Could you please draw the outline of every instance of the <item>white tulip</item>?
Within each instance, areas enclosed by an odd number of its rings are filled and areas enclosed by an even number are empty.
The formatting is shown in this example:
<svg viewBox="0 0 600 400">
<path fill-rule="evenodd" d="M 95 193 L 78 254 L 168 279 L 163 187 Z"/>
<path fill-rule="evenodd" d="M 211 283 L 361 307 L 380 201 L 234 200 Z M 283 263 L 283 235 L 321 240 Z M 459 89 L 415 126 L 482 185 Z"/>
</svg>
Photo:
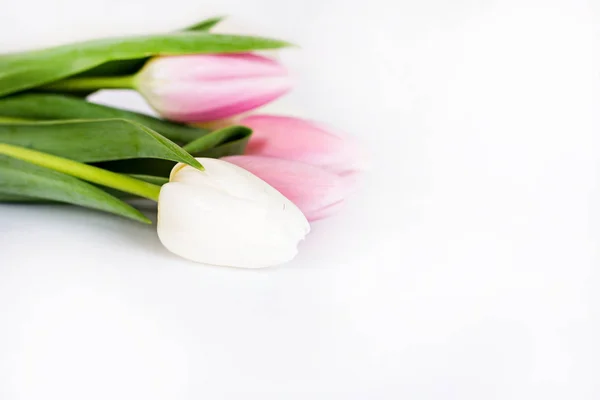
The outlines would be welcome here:
<svg viewBox="0 0 600 400">
<path fill-rule="evenodd" d="M 172 252 L 187 259 L 208 264 L 248 268 L 258 268 L 280 264 L 292 260 L 297 253 L 297 245 L 311 229 L 303 213 L 290 201 L 267 183 L 244 169 L 222 160 L 206 158 L 197 158 L 205 168 L 204 172 L 183 164 L 177 164 L 171 172 L 170 181 L 161 188 L 158 205 L 158 236 L 165 247 Z"/>
</svg>

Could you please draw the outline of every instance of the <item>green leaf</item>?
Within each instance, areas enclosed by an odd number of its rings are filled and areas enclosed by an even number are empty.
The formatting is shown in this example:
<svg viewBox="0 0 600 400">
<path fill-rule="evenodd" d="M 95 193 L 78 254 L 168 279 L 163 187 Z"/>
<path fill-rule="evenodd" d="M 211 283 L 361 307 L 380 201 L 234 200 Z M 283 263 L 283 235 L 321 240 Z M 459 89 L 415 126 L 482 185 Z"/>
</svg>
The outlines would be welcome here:
<svg viewBox="0 0 600 400">
<path fill-rule="evenodd" d="M 243 138 L 245 139 L 241 139 L 225 143 L 212 149 L 193 154 L 198 157 L 216 158 L 220 158 L 228 156 L 239 155 L 244 154 L 244 151 L 248 142 L 248 138 Z"/>
<path fill-rule="evenodd" d="M 115 60 L 132 60 L 159 55 L 172 55 L 210 53 L 223 53 L 273 49 L 289 46 L 286 42 L 266 38 L 246 36 L 214 34 L 193 31 L 156 35 L 117 38 L 100 39 L 29 52 L 11 54 L 0 57 L 0 97 L 60 80 Z"/>
<path fill-rule="evenodd" d="M 212 132 L 197 139 L 185 145 L 183 149 L 194 155 L 206 154 L 208 151 L 223 145 L 234 143 L 242 144 L 245 146 L 241 150 L 243 151 L 247 142 L 252 134 L 252 130 L 250 128 L 243 126 L 230 126 Z"/>
<path fill-rule="evenodd" d="M 248 141 L 252 132 L 250 128 L 242 126 L 231 126 L 213 132 L 185 146 L 184 149 L 188 151 L 195 157 L 203 157 L 218 158 L 231 155 L 238 155 L 243 154 Z M 98 163 L 97 166 L 113 171 L 131 174 L 149 174 L 155 176 L 168 177 L 175 163 L 168 161 L 157 159 L 135 159 L 131 160 L 126 160 Z"/>
<path fill-rule="evenodd" d="M 53 202 L 50 200 L 46 200 L 38 198 L 24 196 L 7 194 L 0 192 L 0 202 L 13 203 L 28 203 L 49 202 Z"/>
<path fill-rule="evenodd" d="M 157 185 L 161 186 L 169 182 L 169 179 L 164 177 L 148 175 L 138 174 L 132 174 L 131 177 L 151 183 Z"/>
<path fill-rule="evenodd" d="M 35 199 L 42 199 L 63 202 L 112 213 L 146 223 L 152 222 L 139 211 L 121 200 L 90 184 L 68 175 L 28 163 L 24 161 L 9 157 L 4 155 L 0 155 L 0 201 L 10 200 L 15 201 L 31 201 Z"/>
<path fill-rule="evenodd" d="M 202 169 L 201 165 L 191 155 L 175 144 L 154 131 L 139 123 L 122 119 L 107 119 L 103 120 L 71 120 L 28 122 L 0 123 L 0 142 L 33 149 L 82 162 L 95 162 L 113 160 L 137 158 L 156 158 L 186 163 L 197 168 Z"/>
<path fill-rule="evenodd" d="M 210 132 L 209 130 L 194 127 L 170 122 L 142 114 L 102 105 L 92 103 L 76 97 L 58 94 L 29 93 L 0 98 L 0 116 L 39 120 L 90 119 L 100 119 L 121 118 L 140 123 L 175 142 L 182 143 L 188 143 Z"/>
<path fill-rule="evenodd" d="M 127 76 L 136 74 L 145 64 L 151 57 L 144 57 L 144 58 L 121 60 L 116 60 L 107 62 L 73 76 L 74 77 L 86 77 L 109 76 Z M 91 90 L 87 95 L 94 92 Z"/>
<path fill-rule="evenodd" d="M 37 151 L 21 147 L 8 144 L 0 143 L 0 154 L 31 163 L 35 165 L 85 180 L 89 182 L 156 201 L 158 201 L 160 190 L 160 186 L 125 175 L 120 174 L 68 159 Z"/>
<path fill-rule="evenodd" d="M 148 60 L 150 58 L 146 57 L 144 58 L 129 60 L 119 60 L 113 61 L 103 64 L 77 75 L 77 77 L 100 76 L 119 76 L 132 75 L 138 72 Z M 225 17 L 215 17 L 213 18 L 206 19 L 184 29 L 181 31 L 207 31 L 222 21 Z"/>
<path fill-rule="evenodd" d="M 2 193 L 2 188 L 0 188 L 0 202 L 13 203 L 52 203 L 57 202 L 52 200 L 20 195 L 14 195 Z M 131 174 L 130 177 L 140 180 L 151 183 L 155 185 L 161 186 L 169 182 L 169 178 L 156 176 Z M 140 197 L 132 194 L 109 188 L 102 188 L 108 193 L 118 198 L 127 200 Z"/>
<path fill-rule="evenodd" d="M 207 31 L 211 29 L 222 21 L 226 17 L 220 16 L 216 16 L 218 17 L 214 17 L 203 20 L 193 25 L 187 27 L 182 30 L 184 31 Z"/>
</svg>

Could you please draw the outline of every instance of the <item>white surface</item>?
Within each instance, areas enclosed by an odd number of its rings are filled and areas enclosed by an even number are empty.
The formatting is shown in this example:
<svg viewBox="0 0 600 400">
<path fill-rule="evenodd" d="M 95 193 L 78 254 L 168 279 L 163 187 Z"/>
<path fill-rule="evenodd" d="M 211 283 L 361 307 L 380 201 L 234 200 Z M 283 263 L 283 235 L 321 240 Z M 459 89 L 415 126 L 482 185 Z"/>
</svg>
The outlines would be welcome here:
<svg viewBox="0 0 600 400">
<path fill-rule="evenodd" d="M 174 28 L 214 12 L 237 15 L 239 21 L 300 43 L 304 49 L 282 55 L 298 74 L 300 85 L 285 102 L 365 138 L 376 164 L 360 192 L 340 216 L 317 223 L 295 261 L 280 268 L 256 271 L 203 267 L 176 258 L 160 247 L 154 229 L 85 210 L 65 207 L 0 206 L 0 398 L 4 400 L 56 399 L 262 399 L 600 399 L 599 258 L 600 223 L 599 162 L 598 8 L 585 0 L 409 1 L 350 0 L 278 1 L 216 1 L 209 7 L 202 1 L 137 2 L 99 1 L 10 1 L 0 16 L 3 48 L 10 49 L 101 35 Z M 139 106 L 137 97 L 104 97 L 106 101 Z"/>
</svg>

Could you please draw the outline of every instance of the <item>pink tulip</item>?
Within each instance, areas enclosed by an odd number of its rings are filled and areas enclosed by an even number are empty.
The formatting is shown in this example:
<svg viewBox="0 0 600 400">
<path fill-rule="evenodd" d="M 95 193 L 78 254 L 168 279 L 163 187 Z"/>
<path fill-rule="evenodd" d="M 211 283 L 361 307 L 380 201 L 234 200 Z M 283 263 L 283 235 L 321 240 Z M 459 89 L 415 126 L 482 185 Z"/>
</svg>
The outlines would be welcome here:
<svg viewBox="0 0 600 400">
<path fill-rule="evenodd" d="M 243 168 L 257 176 L 269 184 L 291 201 L 301 210 L 309 221 L 321 219 L 331 215 L 341 207 L 347 195 L 352 191 L 352 181 L 346 178 L 314 166 L 296 161 L 286 160 L 268 157 L 254 156 L 229 156 L 222 159 Z"/>
<path fill-rule="evenodd" d="M 201 122 L 227 118 L 259 107 L 281 96 L 290 90 L 292 85 L 291 80 L 285 68 L 274 60 L 254 54 L 213 54 L 157 57 L 148 63 L 136 78 L 135 86 L 157 112 L 169 119 L 182 122 Z"/>
<path fill-rule="evenodd" d="M 258 155 L 299 161 L 319 167 L 338 174 L 346 174 L 364 169 L 366 162 L 362 148 L 355 138 L 334 131 L 318 123 L 298 118 L 272 115 L 252 115 L 240 120 L 239 124 L 252 128 L 253 132 L 245 153 L 249 155 Z"/>
</svg>

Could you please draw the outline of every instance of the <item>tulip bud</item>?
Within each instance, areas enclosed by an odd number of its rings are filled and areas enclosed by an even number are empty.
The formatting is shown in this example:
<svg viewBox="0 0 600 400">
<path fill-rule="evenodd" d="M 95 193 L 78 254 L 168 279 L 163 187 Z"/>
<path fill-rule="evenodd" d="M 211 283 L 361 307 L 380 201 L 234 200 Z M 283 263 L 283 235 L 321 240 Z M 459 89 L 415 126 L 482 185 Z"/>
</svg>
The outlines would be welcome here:
<svg viewBox="0 0 600 400">
<path fill-rule="evenodd" d="M 295 161 L 259 156 L 230 156 L 222 159 L 241 167 L 259 177 L 279 191 L 283 195 L 294 203 L 304 214 L 309 221 L 321 219 L 333 214 L 341 207 L 346 197 L 352 191 L 353 181 L 352 177 L 344 177 L 311 165 Z"/>
<path fill-rule="evenodd" d="M 308 222 L 299 209 L 279 192 L 251 173 L 235 165 L 218 159 L 198 158 L 206 170 L 200 171 L 184 164 L 177 164 L 172 170 L 169 183 L 163 185 L 159 196 L 157 229 L 160 240 L 167 249 L 180 256 L 193 261 L 216 265 L 250 268 L 258 268 L 284 263 L 294 258 L 297 253 L 297 245 L 310 230 Z"/>
<path fill-rule="evenodd" d="M 274 60 L 254 54 L 244 53 L 242 54 L 207 54 L 157 57 L 149 62 L 136 77 L 135 86 L 157 112 L 168 119 L 183 122 L 200 122 L 222 119 L 254 109 L 276 99 L 290 90 L 292 86 L 291 80 L 285 68 Z"/>
<path fill-rule="evenodd" d="M 247 126 L 254 130 L 244 154 L 266 156 L 299 161 L 324 168 L 329 171 L 339 174 L 361 171 L 366 165 L 365 156 L 359 143 L 354 137 L 338 133 L 315 122 L 293 117 L 266 115 L 252 115 L 240 120 L 239 124 Z"/>
</svg>

